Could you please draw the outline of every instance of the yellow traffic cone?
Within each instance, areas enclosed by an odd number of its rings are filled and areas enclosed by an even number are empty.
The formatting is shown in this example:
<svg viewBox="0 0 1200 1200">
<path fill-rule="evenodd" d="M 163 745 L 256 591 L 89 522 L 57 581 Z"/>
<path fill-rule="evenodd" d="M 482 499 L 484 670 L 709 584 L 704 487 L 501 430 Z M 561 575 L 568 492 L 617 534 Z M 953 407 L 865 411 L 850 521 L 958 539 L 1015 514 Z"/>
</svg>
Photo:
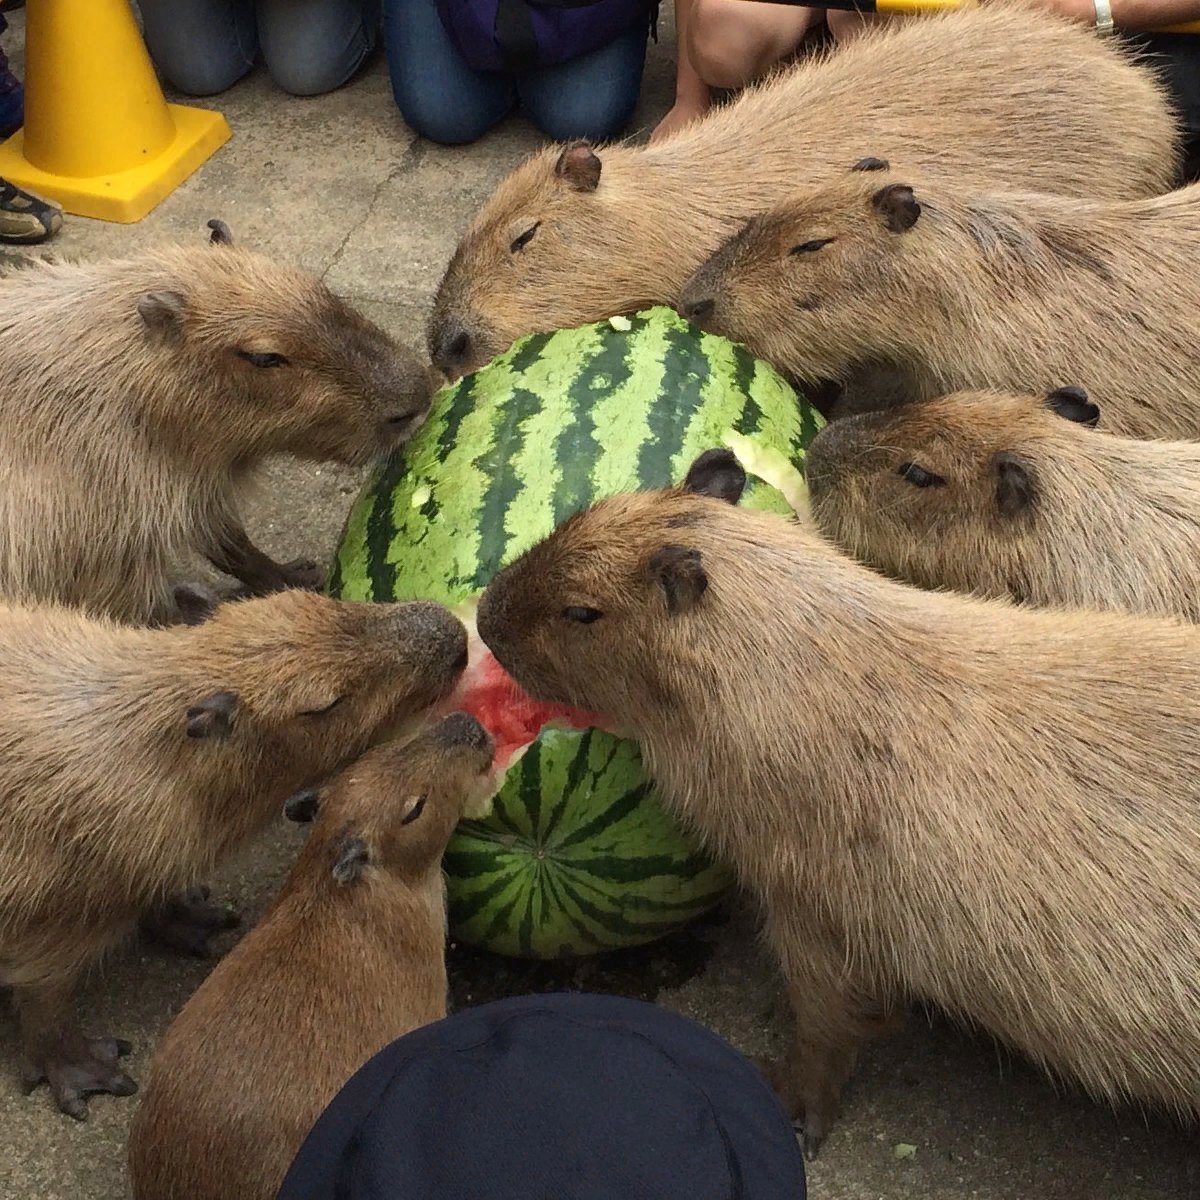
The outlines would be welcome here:
<svg viewBox="0 0 1200 1200">
<path fill-rule="evenodd" d="M 0 145 L 0 177 L 58 201 L 69 213 L 123 223 L 138 222 L 232 136 L 224 116 L 217 112 L 166 103 L 128 0 L 28 0 L 26 12 L 25 128 Z"/>
</svg>

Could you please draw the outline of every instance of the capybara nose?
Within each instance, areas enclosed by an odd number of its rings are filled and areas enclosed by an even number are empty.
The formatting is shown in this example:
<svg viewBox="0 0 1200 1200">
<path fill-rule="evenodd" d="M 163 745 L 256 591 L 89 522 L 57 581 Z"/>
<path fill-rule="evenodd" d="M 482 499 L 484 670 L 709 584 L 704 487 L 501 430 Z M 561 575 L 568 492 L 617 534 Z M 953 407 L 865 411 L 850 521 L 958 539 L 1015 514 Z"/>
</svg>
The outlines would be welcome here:
<svg viewBox="0 0 1200 1200">
<path fill-rule="evenodd" d="M 705 298 L 698 300 L 685 302 L 681 307 L 681 314 L 687 321 L 698 326 L 702 326 L 704 321 L 712 317 L 715 309 L 715 300 L 711 298 Z"/>
<path fill-rule="evenodd" d="M 437 330 L 433 340 L 432 357 L 436 366 L 449 376 L 460 375 L 469 362 L 473 349 L 471 336 L 468 331 L 456 322 L 451 322 Z"/>
<path fill-rule="evenodd" d="M 435 735 L 442 744 L 453 747 L 465 747 L 480 751 L 490 751 L 492 747 L 491 736 L 476 718 L 464 712 L 457 712 L 451 714 L 442 720 L 435 730 Z"/>
</svg>

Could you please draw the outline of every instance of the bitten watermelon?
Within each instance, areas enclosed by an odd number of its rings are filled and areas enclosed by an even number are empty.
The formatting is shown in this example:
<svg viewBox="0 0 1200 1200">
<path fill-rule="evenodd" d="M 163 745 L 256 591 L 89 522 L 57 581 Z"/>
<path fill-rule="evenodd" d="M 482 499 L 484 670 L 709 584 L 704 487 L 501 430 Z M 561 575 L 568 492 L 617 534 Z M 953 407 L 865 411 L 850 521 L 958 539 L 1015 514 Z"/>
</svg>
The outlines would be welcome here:
<svg viewBox="0 0 1200 1200">
<path fill-rule="evenodd" d="M 429 420 L 408 447 L 371 477 L 346 523 L 331 582 L 333 594 L 360 601 L 426 598 L 449 604 L 473 627 L 474 601 L 499 567 L 551 532 L 566 517 L 610 493 L 677 484 L 699 452 L 729 445 L 751 476 L 743 504 L 785 513 L 804 505 L 803 454 L 822 421 L 771 368 L 732 342 L 695 330 L 669 309 L 657 308 L 634 316 L 522 339 L 492 363 L 437 395 Z M 641 944 L 673 931 L 712 907 L 731 885 L 730 873 L 711 862 L 663 809 L 643 773 L 636 743 L 595 728 L 540 727 L 546 714 L 518 697 L 503 717 L 496 704 L 507 682 L 481 662 L 475 637 L 468 703 L 498 735 L 504 756 L 541 728 L 505 777 L 488 818 L 462 823 L 445 856 L 452 930 L 463 941 L 509 955 L 550 958 Z"/>
</svg>

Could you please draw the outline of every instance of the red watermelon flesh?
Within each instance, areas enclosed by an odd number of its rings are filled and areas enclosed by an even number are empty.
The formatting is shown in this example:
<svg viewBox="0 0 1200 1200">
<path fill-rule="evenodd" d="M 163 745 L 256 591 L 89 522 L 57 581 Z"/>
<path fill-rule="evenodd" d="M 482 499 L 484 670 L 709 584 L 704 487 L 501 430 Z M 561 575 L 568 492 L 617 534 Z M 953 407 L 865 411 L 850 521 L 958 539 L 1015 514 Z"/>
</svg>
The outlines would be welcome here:
<svg viewBox="0 0 1200 1200">
<path fill-rule="evenodd" d="M 600 715 L 570 706 L 537 701 L 528 695 L 507 672 L 470 627 L 470 661 L 457 688 L 446 704 L 447 710 L 463 711 L 475 717 L 493 737 L 495 744 L 493 771 L 501 773 L 511 766 L 516 757 L 536 739 L 544 727 L 552 724 L 580 729 L 592 727 L 610 729 L 609 722 Z"/>
</svg>

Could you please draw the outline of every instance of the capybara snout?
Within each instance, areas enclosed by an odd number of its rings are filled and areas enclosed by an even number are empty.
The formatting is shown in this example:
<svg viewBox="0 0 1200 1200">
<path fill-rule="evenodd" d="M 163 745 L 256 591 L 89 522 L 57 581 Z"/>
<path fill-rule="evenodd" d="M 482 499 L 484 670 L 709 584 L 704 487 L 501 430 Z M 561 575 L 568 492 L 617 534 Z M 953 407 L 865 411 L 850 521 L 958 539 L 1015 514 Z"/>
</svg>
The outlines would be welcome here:
<svg viewBox="0 0 1200 1200">
<path fill-rule="evenodd" d="M 412 602 L 390 606 L 392 626 L 402 645 L 408 648 L 419 663 L 439 678 L 438 688 L 447 690 L 455 683 L 467 664 L 469 650 L 466 630 L 461 622 L 442 606 L 429 602 Z"/>
</svg>

